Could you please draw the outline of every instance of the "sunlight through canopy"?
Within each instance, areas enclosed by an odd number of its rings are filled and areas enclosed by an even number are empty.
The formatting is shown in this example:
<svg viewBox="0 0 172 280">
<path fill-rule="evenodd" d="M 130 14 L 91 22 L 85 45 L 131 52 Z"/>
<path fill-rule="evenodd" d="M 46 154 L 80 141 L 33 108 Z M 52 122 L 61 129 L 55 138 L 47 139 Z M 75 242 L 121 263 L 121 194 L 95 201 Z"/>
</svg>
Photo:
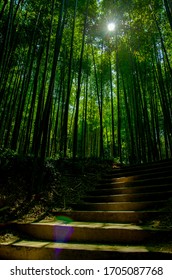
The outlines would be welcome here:
<svg viewBox="0 0 172 280">
<path fill-rule="evenodd" d="M 109 31 L 114 31 L 115 29 L 115 23 L 111 22 L 109 23 L 108 23 L 107 27 Z"/>
</svg>

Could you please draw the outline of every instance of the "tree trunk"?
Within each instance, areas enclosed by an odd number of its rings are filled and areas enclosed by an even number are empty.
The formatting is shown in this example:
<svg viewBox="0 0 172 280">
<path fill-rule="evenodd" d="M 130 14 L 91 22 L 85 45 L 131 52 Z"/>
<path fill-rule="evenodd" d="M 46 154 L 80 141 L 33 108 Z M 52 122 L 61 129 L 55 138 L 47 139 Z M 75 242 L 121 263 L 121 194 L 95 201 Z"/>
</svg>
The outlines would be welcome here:
<svg viewBox="0 0 172 280">
<path fill-rule="evenodd" d="M 87 0 L 87 5 L 85 18 L 84 23 L 84 27 L 82 39 L 82 43 L 81 50 L 79 66 L 78 79 L 78 84 L 76 96 L 76 109 L 75 113 L 74 128 L 73 145 L 73 159 L 75 159 L 77 155 L 78 137 L 78 125 L 79 107 L 79 102 L 81 89 L 81 85 L 82 69 L 83 58 L 85 42 L 86 28 L 87 19 L 88 13 L 88 8 L 89 0 Z"/>
<path fill-rule="evenodd" d="M 61 44 L 63 31 L 66 17 L 68 0 L 63 0 L 61 4 L 60 9 L 59 15 L 58 24 L 56 32 L 56 37 L 55 41 L 54 54 L 50 80 L 47 98 L 43 115 L 42 126 L 41 131 L 42 129 L 42 136 L 41 153 L 41 157 L 43 161 L 46 155 L 46 151 L 47 141 L 49 137 L 49 130 L 51 119 L 52 102 L 52 98 L 54 87 L 56 73 L 57 63 L 60 51 Z"/>
</svg>

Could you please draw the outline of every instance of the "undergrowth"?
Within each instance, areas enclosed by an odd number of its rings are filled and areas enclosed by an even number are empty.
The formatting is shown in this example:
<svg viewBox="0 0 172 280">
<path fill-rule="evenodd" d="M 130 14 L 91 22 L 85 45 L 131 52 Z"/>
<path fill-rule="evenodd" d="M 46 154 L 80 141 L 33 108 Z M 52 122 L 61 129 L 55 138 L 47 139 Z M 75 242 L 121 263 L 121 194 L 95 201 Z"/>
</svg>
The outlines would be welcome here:
<svg viewBox="0 0 172 280">
<path fill-rule="evenodd" d="M 0 222 L 4 222 L 9 220 L 18 219 L 28 215 L 31 213 L 35 218 L 49 211 L 54 208 L 65 209 L 70 208 L 71 203 L 78 203 L 83 195 L 89 190 L 93 189 L 98 179 L 111 168 L 113 163 L 112 160 L 101 160 L 96 158 L 84 159 L 77 159 L 74 161 L 71 159 L 61 159 L 55 160 L 49 159 L 43 162 L 39 159 L 35 159 L 32 157 L 26 157 L 20 156 L 12 152 L 8 152 L 0 154 L 0 207 L 2 211 L 0 211 Z"/>
</svg>

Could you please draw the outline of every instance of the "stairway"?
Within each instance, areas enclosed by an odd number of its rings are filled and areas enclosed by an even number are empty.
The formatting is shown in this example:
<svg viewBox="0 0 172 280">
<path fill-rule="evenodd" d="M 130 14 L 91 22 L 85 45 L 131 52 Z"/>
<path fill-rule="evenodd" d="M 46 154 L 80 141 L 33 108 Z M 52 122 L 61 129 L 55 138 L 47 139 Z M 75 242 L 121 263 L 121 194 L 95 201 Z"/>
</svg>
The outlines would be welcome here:
<svg viewBox="0 0 172 280">
<path fill-rule="evenodd" d="M 154 228 L 146 225 L 147 220 L 156 218 L 167 204 L 170 197 L 172 197 L 172 161 L 162 161 L 162 162 L 130 167 L 125 167 L 118 169 L 113 169 L 97 184 L 96 188 L 85 196 L 80 204 L 73 205 L 73 210 L 63 211 L 54 211 L 55 220 L 50 222 L 45 220 L 38 223 L 27 224 L 21 223 L 14 223 L 12 227 L 26 234 L 27 238 L 12 244 L 0 244 L 0 257 L 7 259 L 93 259 L 172 259 L 172 250 L 162 249 L 161 245 L 162 241 L 167 243 L 172 241 L 172 230 L 163 228 Z"/>
</svg>

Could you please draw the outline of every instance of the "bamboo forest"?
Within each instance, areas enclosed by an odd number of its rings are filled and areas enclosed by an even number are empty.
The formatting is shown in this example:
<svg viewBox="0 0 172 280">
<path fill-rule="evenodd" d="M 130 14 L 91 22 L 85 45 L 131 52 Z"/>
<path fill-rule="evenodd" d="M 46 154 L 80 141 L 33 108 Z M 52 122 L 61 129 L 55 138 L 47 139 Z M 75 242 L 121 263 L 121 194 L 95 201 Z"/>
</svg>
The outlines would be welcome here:
<svg viewBox="0 0 172 280">
<path fill-rule="evenodd" d="M 121 163 L 143 163 L 171 158 L 172 154 L 172 0 L 48 0 L 2 0 L 0 4 L 0 150 L 9 149 L 21 155 L 29 155 L 43 160 L 47 158 L 94 158 L 113 159 Z"/>
<path fill-rule="evenodd" d="M 164 276 L 166 267 L 161 264 L 165 260 L 172 260 L 172 0 L 0 0 L 0 260 L 82 260 L 86 266 L 76 270 L 83 276 L 110 275 L 141 275 Z M 95 270 L 89 269 L 85 260 L 122 260 L 118 267 L 103 267 L 104 263 L 99 268 L 90 263 Z M 46 274 L 48 269 L 33 269 L 39 273 L 34 275 L 75 275 L 72 262 L 70 274 L 67 269 L 55 269 L 56 274 Z M 12 270 L 9 265 L 1 269 L 9 269 L 2 275 L 27 275 L 27 269 L 16 266 Z M 124 260 L 141 260 L 136 267 L 123 267 Z M 152 267 L 143 266 L 143 260 L 153 260 Z M 76 268 L 82 263 L 77 262 Z"/>
</svg>

